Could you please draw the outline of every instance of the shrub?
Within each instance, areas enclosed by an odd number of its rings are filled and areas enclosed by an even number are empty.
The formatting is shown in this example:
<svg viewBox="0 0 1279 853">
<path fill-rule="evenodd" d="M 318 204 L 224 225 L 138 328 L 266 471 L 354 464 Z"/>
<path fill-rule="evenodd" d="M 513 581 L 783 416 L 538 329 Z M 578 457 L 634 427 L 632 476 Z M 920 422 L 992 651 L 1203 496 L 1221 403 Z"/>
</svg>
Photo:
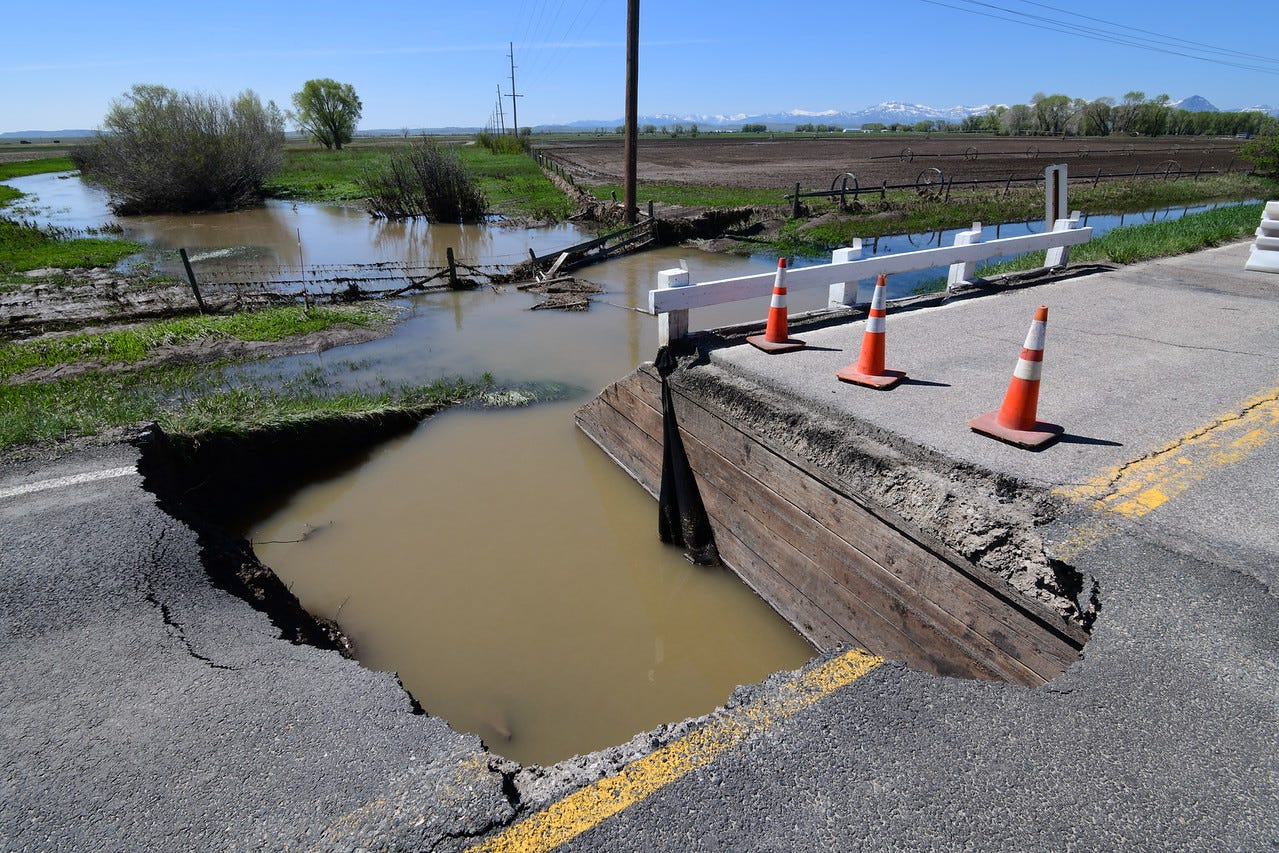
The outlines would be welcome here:
<svg viewBox="0 0 1279 853">
<path fill-rule="evenodd" d="M 408 148 L 395 151 L 380 172 L 365 172 L 358 181 L 367 198 L 368 209 L 374 216 L 395 219 L 419 216 L 438 222 L 475 222 L 483 219 L 488 207 L 487 199 L 473 176 L 455 153 L 430 140 L 423 139 Z"/>
<path fill-rule="evenodd" d="M 494 134 L 488 131 L 482 131 L 477 136 L 477 141 L 484 147 L 494 154 L 511 154 L 526 153 L 531 150 L 531 139 L 526 135 L 517 136 L 509 134 Z"/>
<path fill-rule="evenodd" d="M 221 96 L 178 92 L 163 86 L 135 85 L 129 93 L 113 103 L 93 141 L 73 152 L 73 158 L 86 177 L 101 184 L 110 193 L 112 209 L 121 214 L 235 209 L 259 201 L 263 182 L 281 165 L 284 119 L 274 102 L 263 105 L 256 94 L 247 90 L 229 101 Z"/>
<path fill-rule="evenodd" d="M 1273 131 L 1265 135 L 1254 138 L 1240 148 L 1240 155 L 1252 163 L 1254 171 L 1261 175 L 1279 179 L 1279 132 Z"/>
</svg>

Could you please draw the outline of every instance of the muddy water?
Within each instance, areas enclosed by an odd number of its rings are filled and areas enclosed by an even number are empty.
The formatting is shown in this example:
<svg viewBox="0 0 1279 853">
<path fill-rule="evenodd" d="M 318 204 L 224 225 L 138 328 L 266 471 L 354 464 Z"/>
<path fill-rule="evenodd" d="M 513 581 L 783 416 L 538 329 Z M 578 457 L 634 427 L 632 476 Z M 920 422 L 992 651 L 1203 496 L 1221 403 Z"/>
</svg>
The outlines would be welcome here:
<svg viewBox="0 0 1279 853">
<path fill-rule="evenodd" d="M 493 750 L 523 762 L 546 763 L 625 741 L 641 730 L 709 711 L 726 699 L 733 687 L 805 661 L 812 650 L 729 572 L 692 566 L 676 550 L 655 545 L 655 502 L 570 425 L 574 405 L 556 404 L 516 412 L 449 412 L 424 424 L 415 434 L 381 448 L 357 474 L 307 488 L 250 533 L 258 553 L 314 612 L 336 618 L 353 639 L 363 663 L 395 672 L 426 710 L 483 737 Z"/>
</svg>

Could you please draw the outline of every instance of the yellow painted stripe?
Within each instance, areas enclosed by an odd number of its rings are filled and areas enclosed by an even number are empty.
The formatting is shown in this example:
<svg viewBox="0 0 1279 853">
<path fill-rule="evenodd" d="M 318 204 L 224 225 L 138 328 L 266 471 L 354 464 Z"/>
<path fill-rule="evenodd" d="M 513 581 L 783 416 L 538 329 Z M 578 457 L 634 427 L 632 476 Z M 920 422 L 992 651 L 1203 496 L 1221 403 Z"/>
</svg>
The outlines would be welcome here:
<svg viewBox="0 0 1279 853">
<path fill-rule="evenodd" d="M 581 790 L 518 823 L 484 843 L 470 848 L 468 853 L 528 853 L 552 850 L 707 763 L 753 734 L 774 725 L 873 670 L 884 661 L 862 650 L 852 650 L 783 684 L 774 695 L 727 712 L 680 739 L 626 766 L 621 772 Z"/>
<path fill-rule="evenodd" d="M 1104 516 L 1111 513 L 1131 519 L 1138 519 L 1157 509 L 1221 468 L 1242 462 L 1254 452 L 1279 436 L 1279 388 L 1245 401 L 1240 411 L 1225 415 L 1137 460 L 1107 470 L 1085 483 L 1057 489 L 1056 493 L 1077 502 L 1086 503 Z M 1103 520 L 1097 520 L 1079 528 L 1073 537 L 1057 549 L 1057 556 L 1065 560 L 1108 535 L 1112 528 Z"/>
</svg>

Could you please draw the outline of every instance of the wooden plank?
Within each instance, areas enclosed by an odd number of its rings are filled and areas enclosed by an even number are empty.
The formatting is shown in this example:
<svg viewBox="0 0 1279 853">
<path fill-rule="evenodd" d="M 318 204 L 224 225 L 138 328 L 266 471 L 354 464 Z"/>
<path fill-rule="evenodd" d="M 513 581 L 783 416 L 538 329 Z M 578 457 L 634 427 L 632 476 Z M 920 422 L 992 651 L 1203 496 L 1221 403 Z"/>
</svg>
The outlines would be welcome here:
<svg viewBox="0 0 1279 853">
<path fill-rule="evenodd" d="M 992 240 L 988 242 L 894 254 L 879 255 L 846 262 L 796 268 L 787 271 L 786 283 L 789 290 L 837 284 L 888 274 L 942 267 L 1008 255 L 1017 255 L 1055 247 L 1081 244 L 1091 239 L 1092 227 L 1074 229 Z M 767 297 L 771 294 L 774 273 L 767 273 L 706 282 L 669 290 L 649 290 L 649 311 L 659 313 L 712 306 L 728 302 Z"/>
<path fill-rule="evenodd" d="M 797 631 L 818 649 L 830 649 L 842 644 L 856 641 L 840 624 L 821 609 L 807 606 L 812 603 L 771 566 L 761 560 L 726 527 L 715 527 L 716 541 L 726 564 L 758 595 L 795 627 Z M 655 497 L 660 483 L 661 445 L 600 397 L 580 409 L 576 416 L 578 427 L 625 469 Z"/>
<path fill-rule="evenodd" d="M 733 447 L 733 435 L 743 438 L 741 432 L 677 390 L 676 397 L 682 428 L 708 441 L 732 463 L 812 518 L 816 526 L 829 530 L 899 579 L 921 597 L 926 597 L 978 635 L 1048 678 L 1057 674 L 1072 662 L 1087 636 L 1078 629 L 1064 624 L 1058 615 L 1022 598 L 999 578 L 981 577 L 986 583 L 976 583 L 973 574 L 987 575 L 980 569 L 965 566 L 960 558 L 943 559 L 932 549 L 920 546 L 918 542 L 886 525 L 884 520 L 808 471 L 797 476 L 791 461 L 760 445 Z M 655 378 L 646 383 L 627 385 L 645 394 L 653 394 Z"/>
<path fill-rule="evenodd" d="M 703 443 L 703 433 L 693 430 L 685 434 L 685 443 L 711 517 L 738 534 L 761 558 L 807 594 L 811 607 L 821 606 L 873 652 L 906 660 L 916 667 L 939 673 L 1038 684 L 1045 680 L 891 574 L 852 545 L 835 535 L 762 483 L 745 475 L 741 468 Z M 651 408 L 631 395 L 628 388 L 616 388 L 612 401 L 627 415 Z M 792 543 L 804 543 L 802 551 Z"/>
</svg>

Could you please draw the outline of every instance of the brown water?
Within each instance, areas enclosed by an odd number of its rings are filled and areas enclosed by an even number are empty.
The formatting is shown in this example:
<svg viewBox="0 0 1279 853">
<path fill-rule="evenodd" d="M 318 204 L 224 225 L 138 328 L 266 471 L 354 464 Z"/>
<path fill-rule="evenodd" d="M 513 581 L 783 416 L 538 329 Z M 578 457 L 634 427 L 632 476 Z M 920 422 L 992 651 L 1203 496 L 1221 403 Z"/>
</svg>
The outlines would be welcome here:
<svg viewBox="0 0 1279 853">
<path fill-rule="evenodd" d="M 802 664 L 813 653 L 807 643 L 729 572 L 695 567 L 656 539 L 656 502 L 574 427 L 572 413 L 585 399 L 654 355 L 655 320 L 640 312 L 659 271 L 685 259 L 700 280 L 768 270 L 776 263 L 679 250 L 657 250 L 590 268 L 581 274 L 607 289 L 588 313 L 529 312 L 537 298 L 510 288 L 424 295 L 403 303 L 408 312 L 391 337 L 372 343 L 246 366 L 238 374 L 254 381 L 276 381 L 304 375 L 335 388 L 371 387 L 491 374 L 498 386 L 525 386 L 558 400 L 519 409 L 455 410 L 431 419 L 410 435 L 382 446 L 359 469 L 304 489 L 247 532 L 263 562 L 274 569 L 311 612 L 335 619 L 355 642 L 361 662 L 396 673 L 426 710 L 482 737 L 497 752 L 525 763 L 546 763 L 623 742 L 642 730 L 712 711 L 735 687 Z M 545 230 L 377 223 L 358 211 L 303 205 L 276 204 L 244 213 L 120 220 L 127 232 L 164 247 L 190 246 L 197 264 L 293 264 L 300 229 L 307 263 L 441 262 L 446 245 L 471 263 L 511 263 L 586 238 L 569 225 Z M 39 196 L 54 223 L 84 228 L 111 219 L 100 194 L 77 181 L 35 176 L 20 187 Z M 694 326 L 750 319 L 767 312 L 766 301 L 693 316 Z M 792 297 L 792 306 L 821 305 L 825 294 Z"/>
<path fill-rule="evenodd" d="M 654 500 L 570 425 L 574 405 L 556 404 L 520 411 L 447 413 L 422 425 L 415 434 L 381 448 L 356 474 L 304 489 L 285 507 L 250 531 L 258 555 L 292 588 L 309 611 L 335 618 L 356 643 L 358 657 L 371 667 L 395 671 L 422 706 L 460 729 L 481 735 L 492 749 L 522 762 L 547 763 L 622 742 L 641 731 L 707 711 L 724 702 L 735 685 L 756 681 L 774 670 L 797 667 L 813 650 L 730 572 L 693 566 L 675 549 L 656 545 Z"/>
</svg>

